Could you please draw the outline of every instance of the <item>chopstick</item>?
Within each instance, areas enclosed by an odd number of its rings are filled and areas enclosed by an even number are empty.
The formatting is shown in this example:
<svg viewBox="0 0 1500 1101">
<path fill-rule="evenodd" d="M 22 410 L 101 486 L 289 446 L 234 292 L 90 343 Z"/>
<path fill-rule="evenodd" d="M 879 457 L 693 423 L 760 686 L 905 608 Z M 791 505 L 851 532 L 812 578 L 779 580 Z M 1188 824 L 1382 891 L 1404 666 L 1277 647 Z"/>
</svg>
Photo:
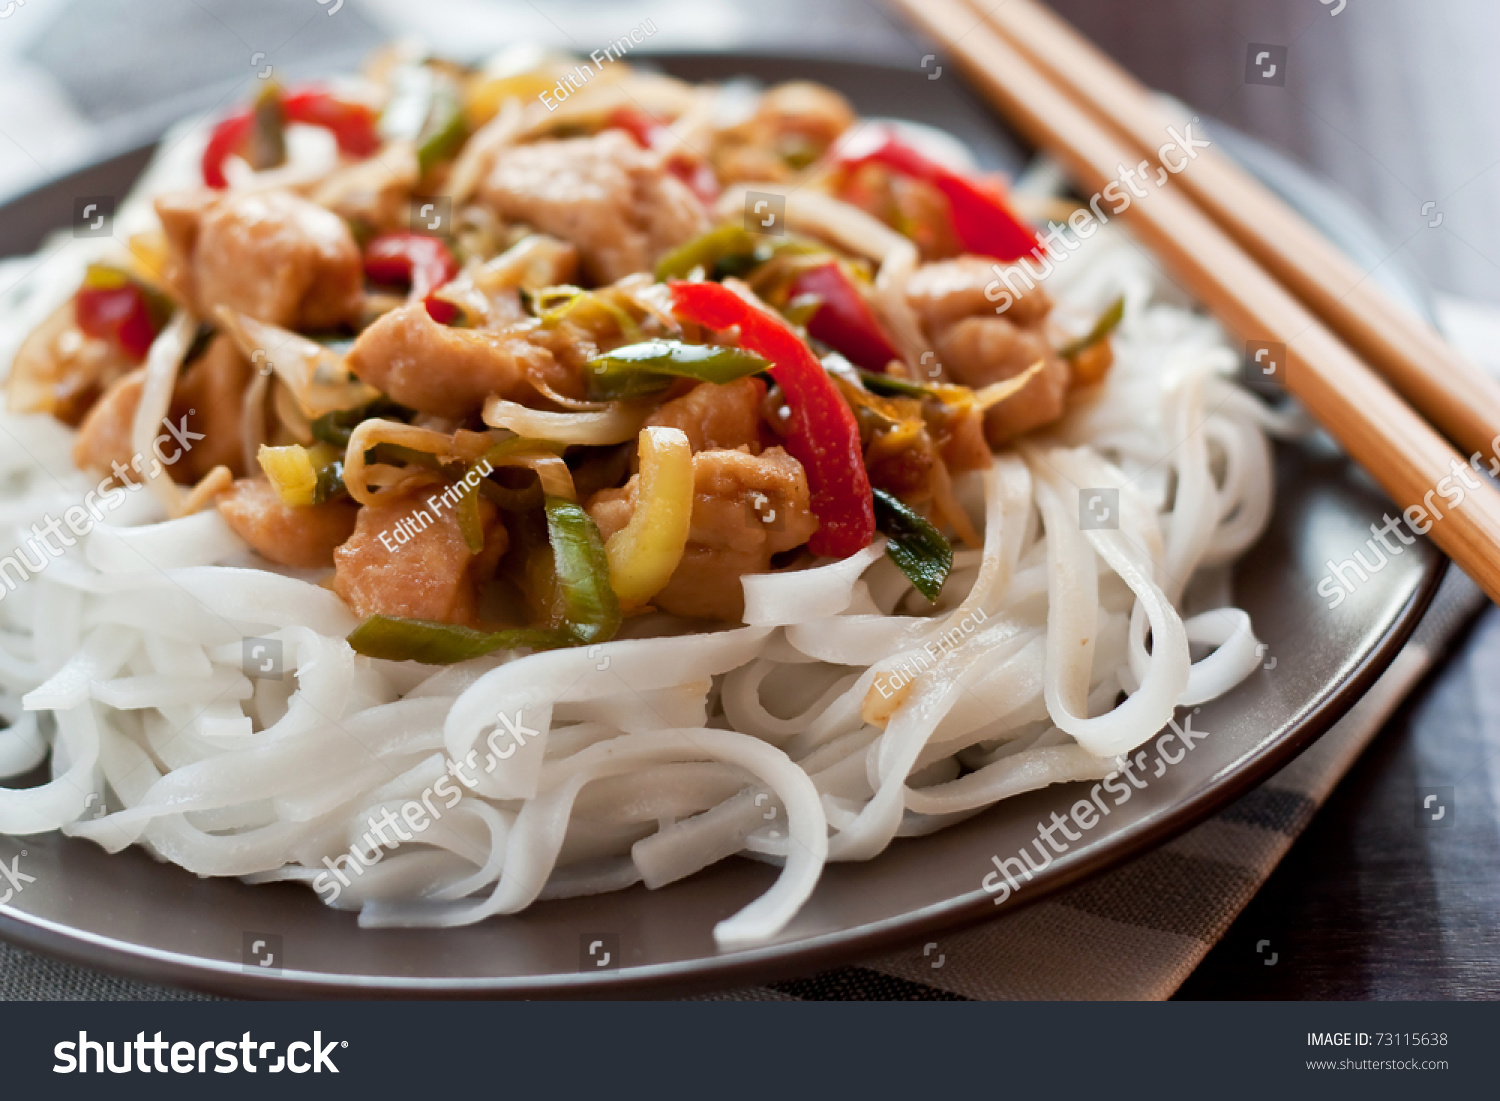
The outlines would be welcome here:
<svg viewBox="0 0 1500 1101">
<path fill-rule="evenodd" d="M 1395 300 L 1301 216 L 1235 162 L 1206 147 L 1176 179 L 1203 210 L 1456 445 L 1471 454 L 1492 455 L 1500 432 L 1500 383 L 1460 355 L 1426 322 Z M 970 6 L 998 33 L 1086 109 L 1156 164 L 1169 126 L 1182 125 L 1136 79 L 1044 5 L 1033 0 L 970 0 Z M 1174 150 L 1171 159 L 1177 163 L 1182 155 Z"/>
<path fill-rule="evenodd" d="M 1432 538 L 1495 601 L 1500 602 L 1500 492 L 1481 478 L 1432 509 L 1439 482 L 1452 487 L 1465 460 L 1316 317 L 1168 180 L 1122 211 L 1141 240 L 1203 304 L 1240 337 L 1281 342 L 1287 347 L 1286 386 L 1402 509 L 1421 508 Z M 1050 152 L 1087 190 L 1100 190 L 1113 180 L 1119 166 L 1139 159 L 1109 132 L 959 0 L 894 0 L 895 5 L 939 42 L 1004 116 L 1037 146 Z"/>
</svg>

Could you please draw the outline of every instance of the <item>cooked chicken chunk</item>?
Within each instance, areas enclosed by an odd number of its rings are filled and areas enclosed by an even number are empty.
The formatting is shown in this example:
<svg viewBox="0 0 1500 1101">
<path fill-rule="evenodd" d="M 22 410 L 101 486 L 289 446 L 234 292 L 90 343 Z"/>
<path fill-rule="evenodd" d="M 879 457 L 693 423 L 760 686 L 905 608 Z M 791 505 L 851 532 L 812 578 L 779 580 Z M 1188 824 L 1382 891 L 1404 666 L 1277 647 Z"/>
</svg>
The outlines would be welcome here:
<svg viewBox="0 0 1500 1101">
<path fill-rule="evenodd" d="M 133 420 L 145 382 L 145 368 L 137 368 L 114 382 L 91 408 L 81 424 L 74 442 L 73 461 L 79 469 L 94 473 L 111 472 L 113 462 L 128 468 L 134 451 L 131 440 Z"/>
<path fill-rule="evenodd" d="M 222 304 L 270 324 L 306 331 L 332 328 L 359 320 L 364 297 L 361 254 L 345 223 L 336 214 L 284 190 L 221 196 L 206 190 L 165 195 L 155 202 L 170 247 L 166 278 L 205 317 Z"/>
<path fill-rule="evenodd" d="M 1038 284 L 1018 296 L 998 279 L 996 262 L 984 257 L 969 255 L 925 264 L 913 273 L 906 286 L 906 295 L 927 330 L 940 328 L 964 317 L 994 315 L 1005 293 L 1015 299 L 1002 315 L 1016 325 L 1031 326 L 1041 322 L 1053 306 L 1050 298 Z M 1024 283 L 1013 279 L 1017 286 L 1024 287 Z"/>
<path fill-rule="evenodd" d="M 491 392 L 509 400 L 519 400 L 535 394 L 527 379 L 528 372 L 534 372 L 564 392 L 574 389 L 571 372 L 558 365 L 552 354 L 521 331 L 454 328 L 434 321 L 421 301 L 388 312 L 359 335 L 345 362 L 355 375 L 402 404 L 423 412 L 452 419 L 462 419 L 478 412 Z"/>
<path fill-rule="evenodd" d="M 350 500 L 337 500 L 311 506 L 288 506 L 282 502 L 276 490 L 266 478 L 243 478 L 236 481 L 217 498 L 217 507 L 228 525 L 258 553 L 269 560 L 287 566 L 312 569 L 332 566 L 334 549 L 346 541 L 354 531 L 358 509 Z"/>
<path fill-rule="evenodd" d="M 183 428 L 187 447 L 167 439 L 161 446 L 161 457 L 169 462 L 169 475 L 180 484 L 192 484 L 220 464 L 238 475 L 247 473 L 243 468 L 241 417 L 244 391 L 254 371 L 227 336 L 218 335 L 204 353 L 186 368 L 173 393 L 168 419 Z M 132 425 L 144 384 L 144 367 L 119 378 L 94 405 L 84 420 L 74 444 L 74 463 L 84 470 L 107 472 L 115 461 L 127 467 L 133 460 Z"/>
<path fill-rule="evenodd" d="M 707 229 L 709 220 L 702 205 L 692 192 L 622 131 L 609 129 L 592 137 L 540 142 L 501 150 L 480 190 L 480 196 L 506 220 L 523 222 L 578 246 L 586 276 L 596 283 L 613 282 L 633 272 L 650 271 L 659 254 Z"/>
<path fill-rule="evenodd" d="M 1072 373 L 1067 364 L 1053 349 L 1043 330 L 1052 302 L 1039 285 L 1018 296 L 998 281 L 994 263 L 983 257 L 968 256 L 926 264 L 914 272 L 905 289 L 947 378 L 977 389 L 1015 376 L 1040 360 L 1045 367 L 1016 394 L 985 412 L 984 431 L 990 446 L 998 446 L 1017 435 L 1056 420 L 1064 411 Z M 997 303 L 1004 301 L 1002 290 L 1014 299 L 1003 313 L 997 312 Z"/>
<path fill-rule="evenodd" d="M 952 378 L 975 389 L 1016 376 L 1039 360 L 1044 368 L 1017 393 L 985 411 L 985 434 L 991 445 L 997 446 L 1014 436 L 1056 420 L 1064 413 L 1071 375 L 1067 362 L 1057 355 L 1039 331 L 1017 327 L 1003 317 L 967 317 L 934 336 L 934 350 Z"/>
<path fill-rule="evenodd" d="M 489 577 L 508 543 L 494 506 L 481 497 L 480 504 L 486 535 L 484 550 L 471 556 L 452 507 L 433 506 L 427 498 L 439 496 L 432 486 L 401 491 L 386 503 L 361 508 L 353 535 L 333 552 L 336 567 L 334 589 L 359 617 L 379 614 L 432 620 L 468 626 L 478 626 L 478 586 Z"/>
<path fill-rule="evenodd" d="M 678 428 L 686 434 L 693 451 L 726 450 L 748 447 L 752 453 L 759 451 L 761 405 L 765 397 L 766 387 L 762 381 L 752 377 L 721 385 L 701 383 L 681 397 L 665 403 L 652 414 L 645 424 Z"/>
<path fill-rule="evenodd" d="M 803 545 L 818 527 L 810 509 L 808 484 L 802 466 L 778 446 L 757 455 L 735 450 L 706 450 L 693 455 L 695 495 L 687 550 L 668 584 L 651 602 L 664 611 L 683 616 L 737 621 L 743 616 L 744 602 L 741 575 L 768 572 L 772 555 Z M 638 475 L 623 488 L 602 491 L 590 502 L 589 511 L 606 539 L 629 523 L 638 484 Z"/>
</svg>

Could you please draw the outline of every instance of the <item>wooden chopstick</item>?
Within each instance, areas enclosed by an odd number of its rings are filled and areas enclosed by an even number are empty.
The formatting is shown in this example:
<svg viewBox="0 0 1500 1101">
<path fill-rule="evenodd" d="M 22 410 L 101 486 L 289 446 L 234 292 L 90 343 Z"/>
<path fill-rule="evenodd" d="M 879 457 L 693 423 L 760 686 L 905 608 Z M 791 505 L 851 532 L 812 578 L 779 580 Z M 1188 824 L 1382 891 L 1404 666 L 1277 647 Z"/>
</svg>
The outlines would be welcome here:
<svg viewBox="0 0 1500 1101">
<path fill-rule="evenodd" d="M 1461 356 L 1428 324 L 1390 296 L 1340 250 L 1259 181 L 1214 148 L 1204 148 L 1175 179 L 1212 218 L 1459 448 L 1490 458 L 1500 435 L 1500 383 Z M 1182 126 L 1143 85 L 1043 4 L 1030 0 L 968 0 L 976 14 L 1086 109 L 1156 165 L 1170 126 Z M 1174 148 L 1168 158 L 1179 164 L 1182 154 Z"/>
<path fill-rule="evenodd" d="M 1452 487 L 1465 460 L 1316 317 L 1169 181 L 1153 188 L 1122 212 L 1147 247 L 1223 322 L 1242 337 L 1283 343 L 1287 350 L 1286 383 L 1306 407 L 1402 508 L 1423 507 L 1433 540 L 1495 600 L 1500 603 L 1500 492 L 1481 478 L 1458 493 L 1456 503 L 1435 495 L 1439 483 Z M 1039 147 L 1054 155 L 1085 189 L 1098 191 L 1114 180 L 1118 166 L 1138 160 L 1124 144 L 1050 81 L 1036 66 L 983 22 L 960 0 L 892 0 L 909 18 L 935 38 L 1006 118 Z"/>
</svg>

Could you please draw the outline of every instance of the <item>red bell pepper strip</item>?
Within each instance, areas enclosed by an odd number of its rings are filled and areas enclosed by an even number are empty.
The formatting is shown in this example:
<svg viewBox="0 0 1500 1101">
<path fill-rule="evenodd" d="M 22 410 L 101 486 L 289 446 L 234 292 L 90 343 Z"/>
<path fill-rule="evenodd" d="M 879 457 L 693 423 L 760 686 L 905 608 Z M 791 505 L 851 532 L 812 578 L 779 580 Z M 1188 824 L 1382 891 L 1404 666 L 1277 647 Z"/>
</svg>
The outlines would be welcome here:
<svg viewBox="0 0 1500 1101">
<path fill-rule="evenodd" d="M 660 139 L 666 128 L 656 119 L 638 107 L 630 106 L 622 106 L 612 111 L 606 122 L 606 128 L 615 128 L 624 130 L 644 149 L 651 149 Z"/>
<path fill-rule="evenodd" d="M 948 201 L 956 235 L 966 252 L 1008 261 L 1034 254 L 1041 259 L 1042 246 L 1035 232 L 1012 211 L 1001 189 L 991 181 L 977 180 L 941 165 L 895 137 L 888 134 L 873 150 L 851 153 L 842 158 L 842 163 L 851 169 L 867 163 L 877 163 L 935 187 Z"/>
<path fill-rule="evenodd" d="M 286 121 L 321 126 L 332 131 L 341 152 L 354 157 L 370 156 L 381 147 L 374 112 L 366 105 L 339 99 L 326 90 L 314 87 L 284 93 L 282 100 Z M 228 116 L 215 126 L 205 149 L 201 164 L 205 185 L 215 189 L 228 187 L 223 167 L 228 157 L 242 152 L 249 140 L 254 122 L 254 108 L 245 108 Z"/>
<path fill-rule="evenodd" d="M 711 282 L 672 281 L 669 285 L 677 315 L 718 331 L 739 327 L 739 346 L 770 361 L 769 371 L 784 392 L 791 415 L 785 439 L 787 451 L 802 464 L 808 475 L 812 510 L 820 522 L 808 545 L 815 554 L 844 558 L 871 544 L 875 530 L 872 490 L 864 463 L 858 427 L 853 413 L 807 345 L 783 319 L 748 302 L 727 286 Z"/>
<path fill-rule="evenodd" d="M 459 318 L 460 311 L 458 306 L 449 301 L 432 295 L 424 296 L 424 305 L 429 316 L 437 323 L 443 325 L 453 325 Z"/>
<path fill-rule="evenodd" d="M 856 365 L 882 374 L 891 360 L 902 358 L 887 337 L 866 301 L 836 261 L 830 260 L 825 264 L 803 271 L 788 288 L 793 299 L 805 295 L 814 295 L 821 301 L 806 325 L 809 334 L 838 351 Z"/>
<path fill-rule="evenodd" d="M 254 120 L 253 110 L 248 108 L 230 115 L 217 124 L 211 134 L 203 155 L 201 165 L 204 182 L 209 188 L 222 189 L 228 187 L 223 166 L 228 157 L 237 153 L 244 148 L 249 139 Z"/>
<path fill-rule="evenodd" d="M 145 289 L 122 272 L 92 264 L 74 300 L 75 319 L 80 331 L 89 337 L 112 341 L 136 362 L 143 362 L 165 319 L 160 310 L 154 311 Z"/>
<path fill-rule="evenodd" d="M 356 157 L 366 157 L 377 151 L 381 145 L 375 111 L 366 104 L 340 99 L 326 89 L 307 87 L 286 93 L 283 100 L 287 121 L 324 127 L 332 132 L 342 153 Z"/>
<path fill-rule="evenodd" d="M 407 231 L 381 234 L 370 241 L 364 252 L 364 272 L 369 279 L 382 284 L 409 284 L 413 298 L 424 298 L 457 275 L 459 267 L 447 245 L 440 239 Z"/>
</svg>

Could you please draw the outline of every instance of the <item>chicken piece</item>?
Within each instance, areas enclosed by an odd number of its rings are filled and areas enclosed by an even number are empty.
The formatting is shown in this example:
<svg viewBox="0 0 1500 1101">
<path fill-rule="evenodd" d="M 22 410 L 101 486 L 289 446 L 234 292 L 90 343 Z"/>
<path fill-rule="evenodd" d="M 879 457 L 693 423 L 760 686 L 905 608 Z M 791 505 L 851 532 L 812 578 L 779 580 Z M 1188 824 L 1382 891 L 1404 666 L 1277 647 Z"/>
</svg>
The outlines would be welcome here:
<svg viewBox="0 0 1500 1101">
<path fill-rule="evenodd" d="M 563 393 L 577 389 L 574 373 L 559 365 L 549 350 L 515 330 L 460 329 L 434 322 L 423 303 L 416 302 L 388 312 L 358 336 L 345 362 L 352 373 L 398 402 L 422 412 L 459 421 L 480 411 L 486 397 L 493 393 L 508 400 L 521 400 L 535 394 L 526 377 L 533 371 Z"/>
<path fill-rule="evenodd" d="M 334 565 L 334 549 L 346 541 L 355 530 L 358 507 L 346 498 L 309 506 L 290 506 L 283 503 L 276 489 L 263 477 L 238 479 L 216 499 L 218 510 L 230 528 L 264 558 L 283 565 L 307 569 L 325 568 Z"/>
<path fill-rule="evenodd" d="M 375 614 L 425 619 L 467 626 L 478 626 L 478 588 L 491 574 L 509 542 L 496 510 L 485 498 L 480 499 L 481 520 L 485 528 L 485 547 L 478 555 L 470 555 L 453 508 L 438 501 L 440 492 L 428 485 L 397 492 L 388 502 L 360 509 L 353 535 L 333 553 L 336 568 L 334 590 L 360 618 Z"/>
<path fill-rule="evenodd" d="M 1058 419 L 1066 409 L 1066 397 L 1071 381 L 1071 370 L 1039 331 L 1017 327 L 1004 317 L 966 317 L 936 335 L 933 347 L 952 379 L 976 389 L 1015 376 L 1040 360 L 1045 367 L 1017 393 L 986 410 L 984 421 L 985 435 L 991 446 L 998 446 L 1014 436 Z"/>
<path fill-rule="evenodd" d="M 173 470 L 175 480 L 194 483 L 218 465 L 226 465 L 237 477 L 252 473 L 244 469 L 241 416 L 245 390 L 254 376 L 254 367 L 242 356 L 234 342 L 225 333 L 214 337 L 204 354 L 186 368 L 174 390 L 171 415 L 174 420 L 184 417 L 187 431 L 203 435 L 201 440 L 190 439 L 193 446 L 181 457 L 182 471 Z"/>
<path fill-rule="evenodd" d="M 363 273 L 360 252 L 346 224 L 334 213 L 286 191 L 222 195 L 200 191 L 162 196 L 155 204 L 168 242 L 167 281 L 205 317 L 222 304 L 270 324 L 301 331 L 327 329 L 359 321 L 363 306 Z"/>
<path fill-rule="evenodd" d="M 145 367 L 133 370 L 116 380 L 94 404 L 82 421 L 73 446 L 73 462 L 80 470 L 101 474 L 110 472 L 116 462 L 122 467 L 130 466 L 134 450 L 132 443 L 132 423 L 145 383 Z"/>
<path fill-rule="evenodd" d="M 238 476 L 249 472 L 244 470 L 240 419 L 244 393 L 254 371 L 227 336 L 218 335 L 203 354 L 186 368 L 174 389 L 168 419 L 183 429 L 179 442 L 171 442 L 176 433 L 169 434 L 157 453 L 175 482 L 191 485 L 221 463 Z M 98 472 L 111 471 L 114 461 L 129 467 L 135 455 L 131 427 L 144 385 L 144 367 L 119 378 L 92 407 L 81 426 L 74 447 L 74 463 L 81 469 Z"/>
<path fill-rule="evenodd" d="M 964 317 L 994 315 L 1005 294 L 1009 294 L 1015 300 L 1002 314 L 1010 322 L 1025 327 L 1040 323 L 1051 309 L 1053 303 L 1040 285 L 1034 285 L 1019 296 L 999 279 L 994 261 L 984 257 L 968 255 L 953 259 L 924 264 L 913 273 L 906 285 L 906 296 L 929 334 Z M 1019 286 L 1025 286 L 1024 282 L 1011 280 Z"/>
<path fill-rule="evenodd" d="M 967 256 L 923 265 L 909 279 L 905 292 L 941 365 L 943 376 L 975 389 L 1015 376 L 1040 360 L 1046 366 L 1017 393 L 989 409 L 984 416 L 984 434 L 989 446 L 999 446 L 1017 435 L 1056 420 L 1064 412 L 1072 372 L 1048 342 L 1043 328 L 1053 303 L 1038 284 L 1018 295 L 999 279 L 994 262 L 982 257 Z M 1013 301 L 1002 313 L 997 307 L 1008 295 Z"/>
<path fill-rule="evenodd" d="M 678 428 L 687 435 L 692 451 L 729 450 L 747 446 L 753 455 L 760 450 L 760 409 L 766 393 L 765 383 L 750 376 L 727 384 L 701 383 L 679 398 L 666 402 L 651 415 L 645 424 Z"/>
<path fill-rule="evenodd" d="M 804 544 L 816 529 L 805 473 L 799 463 L 778 446 L 757 455 L 737 450 L 707 450 L 693 455 L 695 496 L 688 542 L 682 559 L 667 586 L 651 602 L 666 612 L 686 617 L 738 621 L 743 617 L 744 603 L 741 575 L 768 572 L 772 555 Z M 629 523 L 638 486 L 638 475 L 623 488 L 602 491 L 590 502 L 589 511 L 606 539 Z"/>
<path fill-rule="evenodd" d="M 541 142 L 504 149 L 497 156 L 479 194 L 504 219 L 526 223 L 578 246 L 586 277 L 598 284 L 613 282 L 633 272 L 649 271 L 660 254 L 709 228 L 707 213 L 692 191 L 620 130 L 607 130 L 591 137 Z"/>
</svg>

